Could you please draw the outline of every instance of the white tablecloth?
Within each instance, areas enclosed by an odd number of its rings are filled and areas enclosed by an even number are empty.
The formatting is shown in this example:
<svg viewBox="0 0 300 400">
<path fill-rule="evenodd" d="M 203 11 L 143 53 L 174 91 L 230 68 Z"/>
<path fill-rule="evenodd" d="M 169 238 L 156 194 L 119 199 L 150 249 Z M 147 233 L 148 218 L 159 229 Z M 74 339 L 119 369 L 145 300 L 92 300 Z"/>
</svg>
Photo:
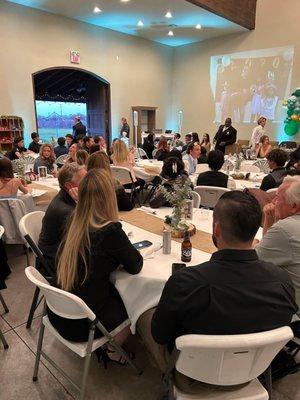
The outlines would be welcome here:
<svg viewBox="0 0 300 400">
<path fill-rule="evenodd" d="M 153 307 L 157 306 L 164 286 L 171 274 L 172 267 L 172 263 L 181 263 L 181 244 L 172 240 L 172 247 L 171 254 L 167 255 L 162 254 L 162 249 L 154 253 L 154 258 L 144 260 L 143 268 L 139 274 L 135 275 L 131 275 L 121 269 L 111 275 L 111 280 L 115 285 L 125 305 L 131 324 L 131 331 L 135 334 L 135 326 L 138 319 L 144 312 Z M 122 221 L 123 228 L 126 233 L 131 232 L 134 234 L 130 238 L 132 243 L 147 239 L 154 243 L 162 243 L 162 237 L 139 228 Z M 192 254 L 192 262 L 186 265 L 196 265 L 204 262 L 210 259 L 211 255 L 197 249 L 193 249 Z"/>
<path fill-rule="evenodd" d="M 55 190 L 59 191 L 60 189 L 59 185 L 58 180 L 57 178 L 49 178 L 51 177 L 41 180 L 33 182 L 37 185 L 46 186 Z"/>
</svg>

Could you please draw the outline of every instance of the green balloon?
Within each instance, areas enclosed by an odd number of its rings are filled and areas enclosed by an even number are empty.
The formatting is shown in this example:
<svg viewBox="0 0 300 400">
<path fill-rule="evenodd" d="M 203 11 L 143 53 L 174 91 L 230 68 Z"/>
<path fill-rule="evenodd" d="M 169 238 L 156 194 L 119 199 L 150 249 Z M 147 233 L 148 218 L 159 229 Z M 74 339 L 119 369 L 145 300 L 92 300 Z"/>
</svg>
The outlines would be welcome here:
<svg viewBox="0 0 300 400">
<path fill-rule="evenodd" d="M 291 136 L 295 135 L 298 131 L 299 127 L 299 123 L 296 121 L 290 120 L 285 126 L 284 130 L 287 135 Z"/>
<path fill-rule="evenodd" d="M 300 89 L 298 89 L 292 94 L 295 95 L 296 97 L 300 97 Z"/>
<path fill-rule="evenodd" d="M 290 116 L 294 114 L 294 110 L 292 109 L 288 109 L 287 111 L 287 115 Z"/>
</svg>

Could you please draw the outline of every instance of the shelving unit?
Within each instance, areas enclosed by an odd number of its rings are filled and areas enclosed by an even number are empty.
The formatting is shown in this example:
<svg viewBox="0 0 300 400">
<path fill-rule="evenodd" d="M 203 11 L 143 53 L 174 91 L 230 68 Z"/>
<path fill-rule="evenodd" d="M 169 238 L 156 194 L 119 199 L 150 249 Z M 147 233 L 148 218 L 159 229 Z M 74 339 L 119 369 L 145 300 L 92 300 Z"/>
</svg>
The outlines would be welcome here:
<svg viewBox="0 0 300 400">
<path fill-rule="evenodd" d="M 16 137 L 23 137 L 23 133 L 24 125 L 22 118 L 17 116 L 0 116 L 0 152 L 5 153 L 11 151 L 13 147 L 13 142 Z"/>
</svg>

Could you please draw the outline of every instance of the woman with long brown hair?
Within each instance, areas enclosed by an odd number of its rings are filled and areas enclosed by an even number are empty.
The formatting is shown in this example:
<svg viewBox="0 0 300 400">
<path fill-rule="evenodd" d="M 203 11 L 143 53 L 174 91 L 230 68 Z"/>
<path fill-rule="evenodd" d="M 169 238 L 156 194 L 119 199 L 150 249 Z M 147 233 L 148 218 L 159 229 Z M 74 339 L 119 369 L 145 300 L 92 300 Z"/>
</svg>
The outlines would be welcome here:
<svg viewBox="0 0 300 400">
<path fill-rule="evenodd" d="M 39 157 L 35 160 L 34 165 L 34 172 L 38 174 L 38 168 L 42 166 L 46 167 L 47 169 L 47 174 L 54 174 L 55 168 L 54 170 L 55 156 L 53 146 L 50 144 L 43 144 L 40 148 Z"/>
<path fill-rule="evenodd" d="M 168 156 L 170 151 L 168 143 L 166 138 L 164 137 L 162 137 L 159 141 L 156 154 L 155 153 L 155 158 L 159 161 L 164 161 Z"/>
<path fill-rule="evenodd" d="M 76 153 L 76 161 L 78 165 L 82 166 L 86 166 L 89 155 L 87 151 L 83 149 L 79 149 Z"/>
<path fill-rule="evenodd" d="M 23 181 L 19 178 L 15 178 L 13 173 L 13 169 L 12 162 L 6 157 L 2 157 L 4 158 L 0 158 L 0 198 L 13 198 L 17 197 L 18 190 L 22 191 L 24 194 L 28 194 L 28 190 L 25 186 Z"/>
<path fill-rule="evenodd" d="M 116 194 L 118 207 L 119 211 L 128 211 L 132 210 L 133 206 L 131 201 L 124 188 L 117 179 L 113 176 L 111 171 L 109 158 L 107 154 L 103 151 L 98 151 L 98 152 L 91 154 L 88 159 L 87 164 L 87 171 L 94 169 L 94 168 L 104 170 L 109 174 L 114 185 Z"/>
<path fill-rule="evenodd" d="M 63 243 L 58 253 L 57 274 L 57 283 L 59 287 L 80 297 L 93 311 L 108 331 L 112 331 L 128 318 L 124 305 L 116 289 L 110 282 L 110 274 L 121 265 L 129 274 L 137 274 L 142 269 L 143 258 L 130 242 L 119 221 L 115 191 L 110 175 L 105 170 L 91 169 L 79 184 L 79 200 Z M 88 339 L 89 323 L 85 320 L 69 320 L 60 317 L 48 310 L 49 319 L 61 335 L 68 340 L 82 342 Z M 124 365 L 126 361 L 109 347 L 104 354 L 106 358 Z M 115 336 L 115 340 L 121 345 L 130 333 L 129 327 L 125 327 L 120 333 Z M 100 331 L 96 331 L 96 338 L 101 336 Z"/>
</svg>

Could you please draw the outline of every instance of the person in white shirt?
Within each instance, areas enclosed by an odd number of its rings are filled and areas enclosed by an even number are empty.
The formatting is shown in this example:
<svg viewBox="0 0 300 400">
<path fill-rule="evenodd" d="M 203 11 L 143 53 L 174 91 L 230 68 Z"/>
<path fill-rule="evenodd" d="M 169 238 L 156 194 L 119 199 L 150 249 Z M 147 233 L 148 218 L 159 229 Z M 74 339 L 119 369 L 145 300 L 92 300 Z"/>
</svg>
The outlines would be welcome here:
<svg viewBox="0 0 300 400">
<path fill-rule="evenodd" d="M 270 262 L 286 270 L 289 274 L 295 288 L 296 296 L 296 302 L 300 307 L 300 176 L 287 176 L 279 188 L 276 196 L 272 203 L 267 204 L 264 208 L 264 214 L 263 237 L 255 248 L 259 258 L 264 261 Z"/>
<path fill-rule="evenodd" d="M 183 156 L 183 160 L 188 167 L 188 171 L 189 175 L 195 173 L 198 162 L 198 159 L 200 156 L 201 149 L 199 143 L 195 142 L 193 142 L 188 145 L 186 152 L 188 152 Z"/>
<path fill-rule="evenodd" d="M 250 141 L 251 148 L 257 150 L 258 146 L 259 146 L 260 140 L 263 135 L 265 135 L 265 131 L 264 128 L 266 124 L 267 120 L 266 118 L 261 116 L 258 120 L 258 122 L 257 120 L 258 126 L 253 129 L 252 135 Z"/>
</svg>

